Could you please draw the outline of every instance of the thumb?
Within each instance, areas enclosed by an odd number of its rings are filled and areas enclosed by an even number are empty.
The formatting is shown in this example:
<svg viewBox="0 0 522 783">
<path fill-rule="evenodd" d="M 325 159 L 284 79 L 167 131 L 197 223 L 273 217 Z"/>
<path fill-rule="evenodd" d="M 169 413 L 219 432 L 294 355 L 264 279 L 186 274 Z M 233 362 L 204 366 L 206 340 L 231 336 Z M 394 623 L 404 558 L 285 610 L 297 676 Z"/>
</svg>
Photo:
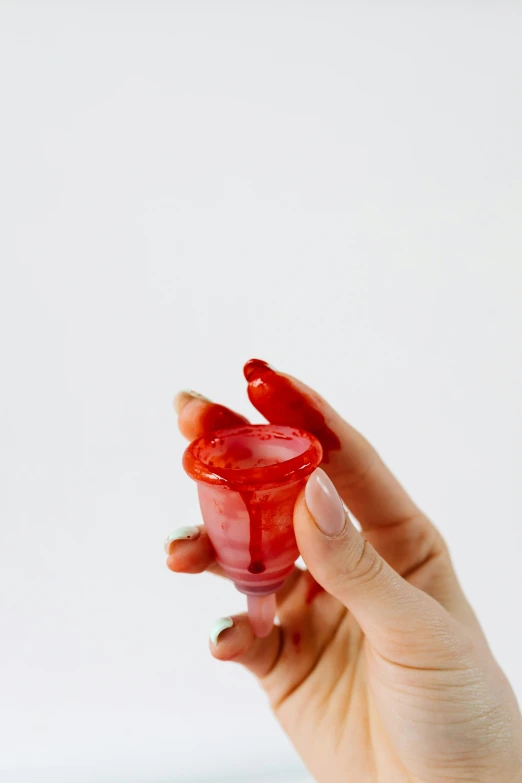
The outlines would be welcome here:
<svg viewBox="0 0 522 783">
<path fill-rule="evenodd" d="M 383 655 L 397 662 L 407 665 L 414 654 L 416 666 L 423 665 L 419 660 L 419 645 L 424 649 L 427 635 L 435 642 L 434 636 L 447 638 L 450 617 L 436 601 L 407 582 L 385 562 L 369 542 L 365 540 L 352 523 L 334 485 L 325 472 L 318 468 L 311 474 L 304 491 L 299 497 L 294 510 L 294 528 L 300 552 L 309 570 L 316 581 L 350 610 L 371 644 Z M 429 644 L 426 653 L 429 659 Z"/>
</svg>

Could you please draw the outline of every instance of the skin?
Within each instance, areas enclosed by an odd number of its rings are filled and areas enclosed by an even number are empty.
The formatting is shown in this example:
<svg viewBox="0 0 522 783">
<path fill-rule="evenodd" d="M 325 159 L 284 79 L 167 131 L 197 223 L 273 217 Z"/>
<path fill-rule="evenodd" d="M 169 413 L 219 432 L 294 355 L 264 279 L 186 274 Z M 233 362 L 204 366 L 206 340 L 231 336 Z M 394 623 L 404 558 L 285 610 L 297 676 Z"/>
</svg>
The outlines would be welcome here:
<svg viewBox="0 0 522 783">
<path fill-rule="evenodd" d="M 279 622 L 267 638 L 256 639 L 246 615 L 233 616 L 233 626 L 222 631 L 210 648 L 214 658 L 241 663 L 256 676 L 280 722 L 315 779 L 321 783 L 451 783 L 462 780 L 477 783 L 522 783 L 522 719 L 513 691 L 492 654 L 481 629 L 457 581 L 446 546 L 436 528 L 416 506 L 369 443 L 313 391 L 293 378 L 295 385 L 313 398 L 342 445 L 323 466 L 349 511 L 359 520 L 363 532 L 358 532 L 347 515 L 344 530 L 335 536 L 324 535 L 310 512 L 303 493 L 295 504 L 294 521 L 297 541 L 308 571 L 295 570 L 277 597 Z M 173 572 L 198 573 L 208 570 L 220 574 L 208 536 L 201 527 L 196 538 L 169 541 L 167 565 Z M 212 420 L 211 402 L 183 391 L 175 400 L 180 430 L 189 441 L 205 432 L 205 421 Z M 324 588 L 310 601 L 315 579 Z M 288 424 L 292 424 L 292 410 L 288 411 Z"/>
</svg>

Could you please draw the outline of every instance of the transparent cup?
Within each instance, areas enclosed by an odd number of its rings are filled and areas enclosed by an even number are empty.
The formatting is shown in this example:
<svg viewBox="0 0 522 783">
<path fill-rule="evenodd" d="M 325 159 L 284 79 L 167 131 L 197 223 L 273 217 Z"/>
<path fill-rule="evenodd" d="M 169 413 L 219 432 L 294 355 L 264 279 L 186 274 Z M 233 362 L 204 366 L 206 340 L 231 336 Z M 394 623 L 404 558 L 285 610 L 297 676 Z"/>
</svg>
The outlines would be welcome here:
<svg viewBox="0 0 522 783">
<path fill-rule="evenodd" d="M 215 550 L 217 562 L 231 579 L 239 591 L 247 595 L 249 616 L 257 636 L 267 635 L 272 627 L 275 614 L 275 592 L 282 587 L 299 555 L 293 528 L 293 508 L 298 495 L 309 475 L 322 460 L 322 448 L 317 439 L 306 431 L 290 427 L 267 424 L 263 425 L 247 425 L 218 431 L 198 438 L 187 447 L 183 457 L 183 466 L 188 475 L 197 482 L 199 502 L 206 530 Z"/>
</svg>

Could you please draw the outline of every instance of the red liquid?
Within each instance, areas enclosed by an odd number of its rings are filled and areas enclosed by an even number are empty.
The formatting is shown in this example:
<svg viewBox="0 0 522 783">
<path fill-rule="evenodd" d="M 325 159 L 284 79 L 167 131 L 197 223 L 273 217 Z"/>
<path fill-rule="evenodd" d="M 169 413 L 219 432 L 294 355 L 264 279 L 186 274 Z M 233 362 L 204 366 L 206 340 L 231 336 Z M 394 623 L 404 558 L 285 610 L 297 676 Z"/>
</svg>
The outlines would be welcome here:
<svg viewBox="0 0 522 783">
<path fill-rule="evenodd" d="M 202 432 L 208 433 L 227 428 L 241 426 L 249 423 L 246 418 L 224 406 L 213 403 L 205 407 L 201 414 L 200 425 Z"/>
<path fill-rule="evenodd" d="M 250 544 L 249 542 L 250 564 L 247 570 L 252 574 L 261 574 L 267 569 L 263 562 L 262 539 L 262 515 L 260 506 L 255 502 L 255 492 L 242 492 L 240 495 L 244 502 L 249 514 Z"/>
<path fill-rule="evenodd" d="M 327 425 L 324 415 L 320 411 L 318 404 L 310 395 L 304 392 L 289 378 L 273 370 L 266 362 L 256 359 L 251 359 L 244 365 L 244 374 L 248 384 L 248 395 L 252 403 L 265 418 L 272 423 L 276 424 L 293 426 L 310 432 L 319 440 L 323 448 L 323 462 L 329 462 L 329 451 L 340 449 L 341 445 L 338 437 Z"/>
</svg>

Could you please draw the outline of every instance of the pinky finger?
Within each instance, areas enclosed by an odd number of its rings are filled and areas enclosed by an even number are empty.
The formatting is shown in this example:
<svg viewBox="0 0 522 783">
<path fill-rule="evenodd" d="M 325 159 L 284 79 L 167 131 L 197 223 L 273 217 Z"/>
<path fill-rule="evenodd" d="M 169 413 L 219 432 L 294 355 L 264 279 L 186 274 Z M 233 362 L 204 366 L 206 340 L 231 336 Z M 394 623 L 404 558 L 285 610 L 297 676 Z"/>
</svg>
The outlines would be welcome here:
<svg viewBox="0 0 522 783">
<path fill-rule="evenodd" d="M 215 622 L 210 634 L 210 651 L 214 658 L 224 661 L 232 661 L 242 664 L 258 678 L 262 678 L 270 673 L 278 661 L 282 647 L 283 632 L 279 626 L 274 625 L 269 635 L 263 638 L 256 637 L 247 615 L 242 614 L 231 617 L 221 618 Z"/>
</svg>

